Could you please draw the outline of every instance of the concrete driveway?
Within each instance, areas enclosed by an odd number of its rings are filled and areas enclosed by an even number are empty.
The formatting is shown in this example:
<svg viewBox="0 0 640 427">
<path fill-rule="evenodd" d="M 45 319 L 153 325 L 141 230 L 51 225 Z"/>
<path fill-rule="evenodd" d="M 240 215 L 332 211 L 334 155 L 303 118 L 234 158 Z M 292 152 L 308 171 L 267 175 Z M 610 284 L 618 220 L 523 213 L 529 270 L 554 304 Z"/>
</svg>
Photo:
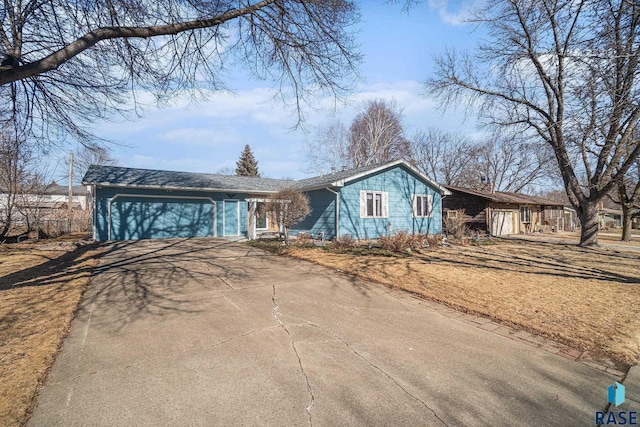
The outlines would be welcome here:
<svg viewBox="0 0 640 427">
<path fill-rule="evenodd" d="M 41 395 L 29 425 L 335 425 L 560 426 L 593 425 L 595 413 L 606 407 L 606 389 L 617 377 L 486 330 L 462 317 L 455 318 L 443 307 L 309 263 L 271 255 L 243 244 L 210 239 L 122 242 L 109 245 Z"/>
</svg>

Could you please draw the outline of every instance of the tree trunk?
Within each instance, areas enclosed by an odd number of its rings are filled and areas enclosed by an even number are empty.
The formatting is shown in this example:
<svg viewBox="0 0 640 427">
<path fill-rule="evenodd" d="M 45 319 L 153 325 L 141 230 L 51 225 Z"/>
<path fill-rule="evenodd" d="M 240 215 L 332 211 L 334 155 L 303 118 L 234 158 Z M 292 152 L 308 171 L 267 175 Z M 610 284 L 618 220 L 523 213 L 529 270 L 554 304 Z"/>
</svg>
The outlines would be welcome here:
<svg viewBox="0 0 640 427">
<path fill-rule="evenodd" d="M 621 203 L 622 211 L 622 234 L 621 241 L 631 241 L 632 219 L 632 207 L 625 203 Z"/>
<path fill-rule="evenodd" d="M 5 224 L 5 225 L 1 227 L 0 232 L 0 239 L 4 239 L 6 236 L 9 230 L 9 225 Z"/>
<path fill-rule="evenodd" d="M 579 218 L 581 223 L 580 246 L 597 246 L 598 244 L 599 216 L 598 218 L 598 202 L 590 201 L 586 201 L 582 207 L 578 212 Z"/>
</svg>

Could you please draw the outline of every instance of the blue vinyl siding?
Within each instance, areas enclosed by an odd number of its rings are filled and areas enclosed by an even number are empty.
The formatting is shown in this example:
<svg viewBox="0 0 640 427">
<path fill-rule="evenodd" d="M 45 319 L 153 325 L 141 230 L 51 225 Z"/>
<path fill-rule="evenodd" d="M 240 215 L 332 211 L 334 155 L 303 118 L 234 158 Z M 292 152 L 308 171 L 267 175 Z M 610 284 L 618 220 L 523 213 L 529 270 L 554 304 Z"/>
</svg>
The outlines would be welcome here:
<svg viewBox="0 0 640 427">
<path fill-rule="evenodd" d="M 111 240 L 187 237 L 223 236 L 223 200 L 230 198 L 227 194 L 210 192 L 156 190 L 129 188 L 96 187 L 94 221 L 94 239 L 101 241 L 109 240 L 109 226 L 111 226 Z M 233 196 L 239 204 L 240 235 L 247 233 L 247 206 L 245 194 L 237 194 Z M 109 202 L 111 198 L 111 217 L 109 220 Z M 237 235 L 237 223 L 233 235 Z M 236 215 L 238 221 L 236 204 L 234 204 Z"/>
<path fill-rule="evenodd" d="M 441 234 L 441 194 L 409 169 L 399 164 L 390 168 L 347 183 L 344 187 L 333 189 L 338 192 L 339 226 L 336 231 L 336 194 L 326 189 L 307 191 L 311 207 L 311 213 L 304 221 L 293 226 L 290 231 L 294 235 L 302 231 L 315 233 L 322 231 L 327 239 L 340 235 L 350 234 L 359 239 L 374 238 L 403 229 L 413 233 Z M 131 187 L 104 187 L 98 186 L 95 191 L 94 238 L 101 241 L 107 240 L 210 236 L 235 236 L 247 234 L 248 220 L 246 193 L 229 194 L 209 191 L 147 189 Z M 388 218 L 360 218 L 360 197 L 361 191 L 384 192 L 388 198 Z M 426 218 L 415 218 L 413 214 L 413 195 L 432 195 L 432 215 Z"/>
<path fill-rule="evenodd" d="M 406 230 L 412 233 L 441 234 L 441 195 L 432 187 L 410 171 L 400 165 L 388 170 L 350 182 L 342 188 L 334 190 L 339 191 L 339 235 L 350 234 L 358 239 L 376 238 L 395 231 Z M 290 231 L 294 235 L 302 231 L 316 233 L 323 230 L 327 239 L 334 238 L 336 234 L 335 219 L 335 209 L 336 195 L 325 189 L 307 192 L 312 210 L 311 214 L 302 222 L 292 227 Z M 387 192 L 388 198 L 388 218 L 360 218 L 360 190 Z M 414 218 L 413 211 L 413 195 L 432 195 L 432 213 L 430 217 Z"/>
<path fill-rule="evenodd" d="M 412 233 L 441 234 L 441 196 L 436 190 L 410 171 L 400 166 L 350 182 L 340 190 L 340 216 L 339 235 L 350 234 L 358 239 L 377 238 L 381 235 L 392 233 L 395 231 L 406 230 Z M 360 218 L 360 194 L 362 190 L 388 192 L 388 218 Z M 413 211 L 413 197 L 413 195 L 433 195 L 432 216 L 425 218 L 414 218 Z"/>
<path fill-rule="evenodd" d="M 293 235 L 303 232 L 310 232 L 315 234 L 321 231 L 324 232 L 325 238 L 329 239 L 335 236 L 335 207 L 336 195 L 328 190 L 323 189 L 321 190 L 316 190 L 305 193 L 308 197 L 310 202 L 311 213 L 301 222 L 291 227 L 290 232 Z"/>
</svg>

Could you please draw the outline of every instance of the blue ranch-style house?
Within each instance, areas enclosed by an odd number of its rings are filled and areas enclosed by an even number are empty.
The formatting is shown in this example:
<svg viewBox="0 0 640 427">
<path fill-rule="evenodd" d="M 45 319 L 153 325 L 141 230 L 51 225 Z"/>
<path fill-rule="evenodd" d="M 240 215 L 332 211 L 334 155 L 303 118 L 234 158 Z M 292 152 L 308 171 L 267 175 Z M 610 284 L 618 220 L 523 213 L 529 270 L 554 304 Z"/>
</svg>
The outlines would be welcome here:
<svg viewBox="0 0 640 427">
<path fill-rule="evenodd" d="M 258 214 L 258 207 L 272 194 L 283 188 L 293 188 L 305 193 L 310 199 L 311 213 L 305 220 L 290 229 L 291 236 L 303 232 L 315 234 L 322 233 L 326 239 L 349 234 L 358 239 L 372 239 L 400 230 L 406 230 L 412 233 L 437 234 L 442 233 L 442 198 L 450 192 L 431 180 L 403 160 L 398 160 L 329 174 L 297 181 L 211 174 L 140 169 L 91 165 L 82 182 L 93 187 L 93 238 L 100 241 L 184 237 L 233 237 L 246 236 L 250 239 L 277 226 Z"/>
</svg>

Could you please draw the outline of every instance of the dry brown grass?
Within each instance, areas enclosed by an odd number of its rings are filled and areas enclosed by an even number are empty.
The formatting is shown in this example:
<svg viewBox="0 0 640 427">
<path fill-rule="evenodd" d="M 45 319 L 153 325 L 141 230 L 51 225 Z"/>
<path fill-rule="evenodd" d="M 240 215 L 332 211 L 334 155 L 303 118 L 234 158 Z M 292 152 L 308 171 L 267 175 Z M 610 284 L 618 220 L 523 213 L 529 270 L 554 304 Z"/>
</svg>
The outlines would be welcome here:
<svg viewBox="0 0 640 427">
<path fill-rule="evenodd" d="M 631 241 L 626 242 L 621 240 L 622 233 L 621 229 L 613 229 L 608 231 L 599 231 L 599 241 L 606 242 L 617 243 L 631 245 L 638 245 L 640 242 L 640 230 L 631 230 Z"/>
<path fill-rule="evenodd" d="M 86 287 L 100 249 L 85 242 L 76 244 L 68 238 L 62 241 L 45 241 L 38 244 L 30 243 L 7 245 L 0 245 L 0 379 L 0 425 L 7 426 L 21 425 L 26 422 L 33 406 L 37 390 L 53 362 Z"/>
<path fill-rule="evenodd" d="M 640 254 L 613 251 L 605 249 L 586 249 L 571 245 L 549 244 L 518 241 L 485 246 L 455 246 L 411 255 L 395 256 L 341 254 L 317 249 L 293 248 L 287 251 L 290 255 L 349 272 L 358 276 L 412 292 L 429 299 L 439 301 L 461 310 L 484 315 L 508 324 L 512 324 L 578 348 L 609 356 L 626 363 L 637 363 L 640 356 L 640 317 L 636 314 L 640 299 Z"/>
</svg>

